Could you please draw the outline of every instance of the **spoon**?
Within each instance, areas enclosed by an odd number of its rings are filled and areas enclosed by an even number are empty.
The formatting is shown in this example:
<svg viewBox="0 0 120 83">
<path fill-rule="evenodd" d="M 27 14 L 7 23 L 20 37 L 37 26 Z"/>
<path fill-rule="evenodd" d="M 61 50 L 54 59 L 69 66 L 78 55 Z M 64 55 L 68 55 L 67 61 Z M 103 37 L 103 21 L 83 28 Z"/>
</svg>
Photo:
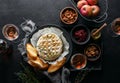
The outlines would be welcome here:
<svg viewBox="0 0 120 83">
<path fill-rule="evenodd" d="M 94 32 L 93 35 L 95 35 L 99 32 L 106 26 L 108 25 L 105 23 L 101 26 L 101 27 Z"/>
</svg>

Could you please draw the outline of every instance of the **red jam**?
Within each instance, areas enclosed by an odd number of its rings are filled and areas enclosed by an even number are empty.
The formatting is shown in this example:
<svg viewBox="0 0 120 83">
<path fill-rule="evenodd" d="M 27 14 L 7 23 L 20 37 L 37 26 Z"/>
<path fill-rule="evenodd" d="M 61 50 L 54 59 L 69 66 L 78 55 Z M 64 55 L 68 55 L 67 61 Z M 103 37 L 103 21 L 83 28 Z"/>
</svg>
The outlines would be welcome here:
<svg viewBox="0 0 120 83">
<path fill-rule="evenodd" d="M 81 30 L 76 31 L 74 34 L 75 39 L 79 42 L 84 42 L 87 38 L 87 32 L 83 29 L 79 29 Z"/>
</svg>

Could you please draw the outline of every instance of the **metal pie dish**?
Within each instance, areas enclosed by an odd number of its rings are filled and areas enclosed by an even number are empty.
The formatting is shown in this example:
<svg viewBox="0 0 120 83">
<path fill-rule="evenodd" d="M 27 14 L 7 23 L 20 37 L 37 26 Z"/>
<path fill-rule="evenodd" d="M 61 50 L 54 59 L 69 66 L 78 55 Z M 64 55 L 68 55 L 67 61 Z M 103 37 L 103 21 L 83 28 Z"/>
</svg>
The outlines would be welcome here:
<svg viewBox="0 0 120 83">
<path fill-rule="evenodd" d="M 71 38 L 70 38 L 68 33 L 66 32 L 68 31 L 66 31 L 62 28 L 60 26 L 56 25 L 48 24 L 50 25 L 45 25 L 38 28 L 28 36 L 28 39 L 26 43 L 30 43 L 34 46 L 35 46 L 34 43 L 38 43 L 37 42 L 39 38 L 40 37 L 36 37 L 35 33 L 36 34 L 37 34 L 42 31 L 39 30 L 43 30 L 47 28 L 54 28 L 59 31 L 63 32 L 61 33 L 60 33 L 58 32 L 59 34 L 62 34 L 63 37 L 60 36 L 61 39 L 63 43 L 63 52 L 61 52 L 65 54 L 64 58 L 65 56 L 67 60 L 66 59 L 66 63 L 68 61 L 72 51 L 72 45 Z M 60 59 L 59 60 L 59 56 L 58 59 L 54 60 L 56 61 L 51 62 L 43 60 L 45 63 L 54 64 L 56 63 L 54 62 L 61 60 L 63 57 Z M 28 56 L 24 57 L 26 61 L 27 59 L 28 61 L 27 57 Z M 55 30 L 53 31 L 52 29 L 52 31 L 56 33 L 57 33 L 57 32 L 57 31 L 55 32 Z M 67 50 L 68 50 L 66 54 L 65 51 Z M 30 41 L 35 41 L 33 42 Z M 36 38 L 34 38 L 35 36 Z M 67 45 L 68 43 L 68 47 Z M 44 32 L 43 31 L 43 33 L 44 33 Z M 63 39 L 65 40 L 62 40 Z M 66 43 L 65 44 L 65 42 L 66 42 Z M 41 57 L 40 56 L 40 58 L 41 58 Z"/>
<path fill-rule="evenodd" d="M 83 45 L 87 43 L 90 39 L 90 31 L 85 25 L 79 24 L 81 25 L 77 25 L 74 27 L 73 28 L 71 31 L 71 35 L 70 33 L 71 37 L 72 41 L 73 39 L 73 42 L 79 45 Z M 76 37 L 76 35 L 80 36 L 78 37 Z M 80 31 L 82 32 L 79 32 Z M 76 34 L 76 33 L 77 33 L 78 34 Z M 83 38 L 83 36 L 84 36 L 84 37 Z"/>
<path fill-rule="evenodd" d="M 94 43 L 90 43 L 92 44 L 87 45 L 85 49 L 84 50 L 84 54 L 88 57 L 86 58 L 90 61 L 95 61 L 99 59 L 101 55 L 101 51 L 100 46 Z"/>
</svg>

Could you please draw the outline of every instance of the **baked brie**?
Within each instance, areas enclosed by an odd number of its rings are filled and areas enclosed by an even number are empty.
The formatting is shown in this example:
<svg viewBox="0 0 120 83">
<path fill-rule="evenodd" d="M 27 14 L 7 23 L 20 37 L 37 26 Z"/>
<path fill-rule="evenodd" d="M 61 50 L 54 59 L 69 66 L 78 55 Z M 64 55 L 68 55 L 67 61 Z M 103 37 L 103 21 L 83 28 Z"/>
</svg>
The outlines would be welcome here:
<svg viewBox="0 0 120 83">
<path fill-rule="evenodd" d="M 57 59 L 61 54 L 62 53 L 63 45 L 62 41 L 59 36 L 54 33 L 47 33 L 42 35 L 41 35 L 39 39 L 38 38 L 37 46 L 37 50 L 39 55 L 43 60 L 48 61 L 53 61 Z"/>
</svg>

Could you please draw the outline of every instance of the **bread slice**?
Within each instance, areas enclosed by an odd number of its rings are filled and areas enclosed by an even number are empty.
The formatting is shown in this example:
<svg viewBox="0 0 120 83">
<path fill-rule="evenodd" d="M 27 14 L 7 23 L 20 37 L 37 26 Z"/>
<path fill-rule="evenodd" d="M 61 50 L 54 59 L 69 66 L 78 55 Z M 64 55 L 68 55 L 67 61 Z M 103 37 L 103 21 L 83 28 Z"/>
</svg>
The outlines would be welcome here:
<svg viewBox="0 0 120 83">
<path fill-rule="evenodd" d="M 47 70 L 49 65 L 48 64 L 43 62 L 40 58 L 35 59 L 37 60 L 28 60 L 28 63 L 32 66 L 37 69 L 43 70 Z"/>
<path fill-rule="evenodd" d="M 38 59 L 37 58 L 37 50 L 29 43 L 26 44 L 26 49 L 28 53 L 27 54 L 28 58 L 34 60 Z"/>
<path fill-rule="evenodd" d="M 65 57 L 60 61 L 59 61 L 55 64 L 51 64 L 48 69 L 48 71 L 47 69 L 48 73 L 52 73 L 56 71 L 62 67 L 65 63 L 66 61 L 66 57 Z"/>
</svg>

